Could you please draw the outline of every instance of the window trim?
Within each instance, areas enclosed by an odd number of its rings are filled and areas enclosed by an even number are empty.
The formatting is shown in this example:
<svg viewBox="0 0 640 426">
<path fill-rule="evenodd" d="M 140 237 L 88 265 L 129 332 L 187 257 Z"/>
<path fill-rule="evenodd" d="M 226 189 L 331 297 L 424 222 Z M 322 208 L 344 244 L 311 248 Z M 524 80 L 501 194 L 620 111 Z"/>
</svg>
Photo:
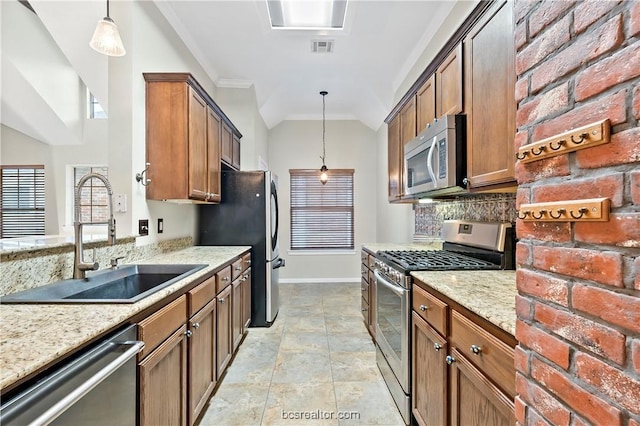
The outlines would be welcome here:
<svg viewBox="0 0 640 426">
<path fill-rule="evenodd" d="M 46 234 L 46 189 L 45 166 L 40 164 L 36 165 L 32 164 L 30 165 L 0 165 L 0 197 L 4 185 L 3 174 L 3 170 L 8 169 L 23 169 L 32 171 L 30 175 L 34 177 L 34 186 L 31 188 L 34 196 L 34 205 L 29 208 L 21 208 L 13 209 L 5 208 L 0 198 L 0 215 L 4 214 L 5 210 L 19 211 L 21 210 L 30 211 L 32 216 L 35 217 L 36 213 L 41 213 L 41 223 L 38 219 L 38 225 L 41 225 L 42 233 L 31 233 L 12 236 L 5 235 L 4 226 L 4 220 L 0 220 L 0 238 L 16 238 L 38 236 L 42 236 Z M 41 197 L 42 207 L 37 207 L 37 199 Z M 26 231 L 28 228 L 19 227 L 16 229 Z M 36 173 L 35 170 L 42 170 L 42 173 Z M 37 190 L 41 187 L 41 193 Z"/>
</svg>

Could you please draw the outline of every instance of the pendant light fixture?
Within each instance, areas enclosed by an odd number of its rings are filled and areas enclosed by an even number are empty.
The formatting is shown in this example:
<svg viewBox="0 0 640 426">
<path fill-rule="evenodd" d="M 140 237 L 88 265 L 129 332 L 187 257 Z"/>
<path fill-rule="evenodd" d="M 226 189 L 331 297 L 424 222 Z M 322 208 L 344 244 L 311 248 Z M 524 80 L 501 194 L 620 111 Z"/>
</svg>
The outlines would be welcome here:
<svg viewBox="0 0 640 426">
<path fill-rule="evenodd" d="M 323 154 L 320 158 L 322 159 L 322 166 L 320 170 L 320 180 L 323 185 L 328 181 L 328 173 L 327 175 L 328 170 L 325 164 L 325 96 L 329 93 L 326 91 L 321 91 L 320 94 L 323 100 L 322 131 Z"/>
<path fill-rule="evenodd" d="M 110 56 L 123 56 L 126 52 L 116 24 L 109 16 L 109 0 L 107 0 L 107 16 L 98 22 L 92 38 L 89 44 L 95 50 L 100 53 Z"/>
</svg>

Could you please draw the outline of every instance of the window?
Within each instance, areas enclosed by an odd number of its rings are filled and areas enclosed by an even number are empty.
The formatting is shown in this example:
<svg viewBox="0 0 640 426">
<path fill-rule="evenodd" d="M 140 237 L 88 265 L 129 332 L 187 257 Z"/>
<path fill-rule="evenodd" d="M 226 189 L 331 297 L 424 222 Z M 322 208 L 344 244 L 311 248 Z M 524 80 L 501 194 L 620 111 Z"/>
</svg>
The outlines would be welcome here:
<svg viewBox="0 0 640 426">
<path fill-rule="evenodd" d="M 89 108 L 88 114 L 90 119 L 104 119 L 108 118 L 106 113 L 102 107 L 99 102 L 92 93 L 88 92 L 89 98 L 88 104 Z"/>
<path fill-rule="evenodd" d="M 88 223 L 105 222 L 109 220 L 109 197 L 107 189 L 99 179 L 91 179 L 84 184 L 80 196 L 80 220 L 84 223 Z M 98 173 L 108 177 L 108 168 L 105 166 L 92 167 L 86 166 L 76 166 L 74 169 L 74 195 L 79 181 L 86 173 Z"/>
<path fill-rule="evenodd" d="M 329 178 L 325 186 L 321 184 L 318 170 L 290 170 L 291 210 L 291 250 L 354 250 L 354 232 L 353 181 L 354 169 L 337 170 L 329 170 Z"/>
<path fill-rule="evenodd" d="M 0 217 L 0 238 L 8 238 L 41 235 L 45 235 L 45 198 L 44 165 L 18 166 L 2 165 L 1 170 L 0 186 L 1 190 Z"/>
</svg>

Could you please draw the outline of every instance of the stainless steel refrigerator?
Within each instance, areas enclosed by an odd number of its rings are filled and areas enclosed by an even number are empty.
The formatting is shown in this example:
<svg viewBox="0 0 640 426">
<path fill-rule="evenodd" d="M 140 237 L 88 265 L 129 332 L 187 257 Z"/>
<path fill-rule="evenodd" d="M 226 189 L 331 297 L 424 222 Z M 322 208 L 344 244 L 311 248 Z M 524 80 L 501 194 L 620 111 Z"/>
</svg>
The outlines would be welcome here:
<svg viewBox="0 0 640 426">
<path fill-rule="evenodd" d="M 278 290 L 279 268 L 284 267 L 284 260 L 279 257 L 277 177 L 269 171 L 223 171 L 221 183 L 221 203 L 216 205 L 200 205 L 198 212 L 198 245 L 244 245 L 251 246 L 252 298 L 252 326 L 267 327 L 273 323 L 279 310 L 279 294 Z"/>
</svg>

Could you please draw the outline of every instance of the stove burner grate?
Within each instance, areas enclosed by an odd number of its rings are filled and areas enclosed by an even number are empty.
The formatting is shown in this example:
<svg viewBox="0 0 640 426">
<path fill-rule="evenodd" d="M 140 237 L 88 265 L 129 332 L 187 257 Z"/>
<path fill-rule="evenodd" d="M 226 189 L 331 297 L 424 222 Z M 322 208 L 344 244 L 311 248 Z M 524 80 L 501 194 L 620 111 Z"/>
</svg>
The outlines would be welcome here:
<svg viewBox="0 0 640 426">
<path fill-rule="evenodd" d="M 386 251 L 379 253 L 385 258 L 399 265 L 408 271 L 427 270 L 476 270 L 501 269 L 500 265 L 474 258 L 468 255 L 463 255 L 452 251 L 442 250 L 434 250 L 418 251 L 410 250 L 408 251 Z"/>
</svg>

